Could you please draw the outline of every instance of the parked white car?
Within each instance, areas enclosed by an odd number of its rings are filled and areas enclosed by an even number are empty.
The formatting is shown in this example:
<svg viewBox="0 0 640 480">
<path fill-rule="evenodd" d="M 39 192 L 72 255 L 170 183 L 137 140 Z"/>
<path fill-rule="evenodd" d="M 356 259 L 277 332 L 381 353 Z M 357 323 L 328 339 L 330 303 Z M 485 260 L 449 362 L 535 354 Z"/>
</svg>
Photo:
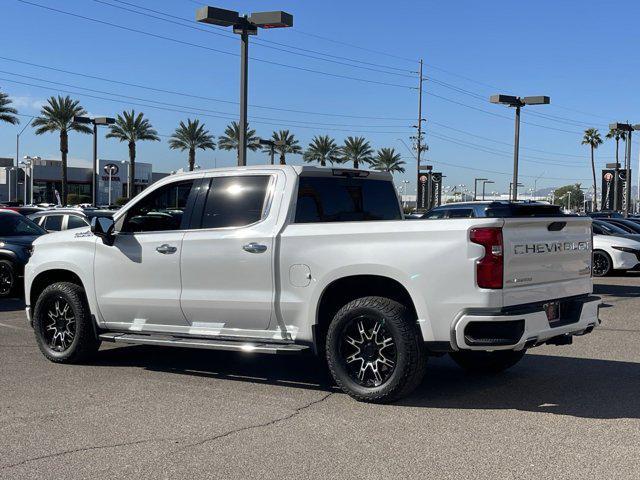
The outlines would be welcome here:
<svg viewBox="0 0 640 480">
<path fill-rule="evenodd" d="M 27 315 L 31 319 L 40 349 L 49 360 L 62 363 L 79 362 L 96 352 L 101 341 L 229 350 L 260 353 L 323 354 L 338 386 L 358 400 L 385 403 L 409 393 L 421 381 L 428 355 L 450 354 L 459 365 L 473 372 L 497 372 L 515 365 L 529 348 L 544 344 L 570 344 L 574 335 L 588 334 L 598 323 L 599 298 L 591 295 L 591 219 L 583 217 L 465 218 L 405 221 L 390 173 L 291 166 L 258 166 L 183 173 L 159 180 L 114 214 L 113 219 L 95 218 L 90 228 L 57 232 L 39 238 L 25 272 Z"/>
<path fill-rule="evenodd" d="M 640 268 L 640 235 L 629 234 L 615 226 L 601 221 L 594 220 L 593 227 L 593 275 L 599 277 L 607 275 L 613 270 L 626 271 Z"/>
</svg>

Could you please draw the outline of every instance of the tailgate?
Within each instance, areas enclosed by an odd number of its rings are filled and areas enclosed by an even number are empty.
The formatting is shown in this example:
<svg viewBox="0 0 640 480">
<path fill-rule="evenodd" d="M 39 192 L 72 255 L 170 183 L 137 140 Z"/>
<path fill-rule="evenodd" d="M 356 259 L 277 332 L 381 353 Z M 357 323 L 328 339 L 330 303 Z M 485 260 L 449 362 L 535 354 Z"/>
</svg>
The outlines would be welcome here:
<svg viewBox="0 0 640 480">
<path fill-rule="evenodd" d="M 592 242 L 591 219 L 586 217 L 550 217 L 546 218 L 505 218 L 503 230 L 504 252 L 504 306 L 535 302 L 583 294 L 592 292 L 591 272 Z"/>
</svg>

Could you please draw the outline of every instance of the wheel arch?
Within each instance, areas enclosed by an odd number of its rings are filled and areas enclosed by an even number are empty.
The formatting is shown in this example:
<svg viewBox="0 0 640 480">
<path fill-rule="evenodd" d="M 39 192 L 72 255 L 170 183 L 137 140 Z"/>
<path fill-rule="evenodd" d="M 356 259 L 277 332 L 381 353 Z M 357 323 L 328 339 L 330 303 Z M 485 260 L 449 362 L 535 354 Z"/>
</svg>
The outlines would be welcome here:
<svg viewBox="0 0 640 480">
<path fill-rule="evenodd" d="M 328 325 L 340 308 L 350 301 L 365 296 L 377 296 L 389 298 L 400 303 L 408 308 L 413 318 L 418 319 L 416 307 L 408 290 L 401 282 L 388 276 L 376 274 L 357 274 L 342 277 L 335 279 L 325 286 L 319 298 L 316 310 L 315 322 L 313 326 L 314 348 L 319 353 L 324 347 Z"/>
<path fill-rule="evenodd" d="M 30 304 L 33 308 L 38 298 L 42 292 L 47 286 L 57 282 L 68 282 L 76 284 L 82 287 L 85 292 L 85 298 L 86 296 L 86 288 L 79 275 L 73 271 L 61 268 L 57 268 L 55 269 L 45 270 L 36 275 L 32 281 L 29 294 L 29 306 Z"/>
</svg>

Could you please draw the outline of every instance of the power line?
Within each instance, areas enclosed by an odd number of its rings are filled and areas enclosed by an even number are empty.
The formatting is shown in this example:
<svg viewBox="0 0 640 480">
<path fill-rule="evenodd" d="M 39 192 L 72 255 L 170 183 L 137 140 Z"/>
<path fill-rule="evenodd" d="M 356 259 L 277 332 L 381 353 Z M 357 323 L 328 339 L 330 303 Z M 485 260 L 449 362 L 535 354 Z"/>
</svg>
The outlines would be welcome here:
<svg viewBox="0 0 640 480">
<path fill-rule="evenodd" d="M 192 25 L 193 20 L 144 7 L 122 0 L 109 0 L 114 2 L 145 10 L 142 12 L 126 8 L 109 3 L 104 0 L 92 0 L 95 2 L 148 17 L 154 18 L 177 25 L 206 33 L 214 34 L 237 41 L 237 36 L 220 31 L 216 28 L 200 28 Z M 349 57 L 341 56 L 304 48 L 270 40 L 258 38 L 252 40 L 252 44 L 287 52 L 287 53 L 298 54 L 298 53 L 270 46 L 275 45 L 289 49 L 298 50 L 316 55 L 320 55 L 335 59 L 348 61 L 385 69 L 395 70 L 403 73 L 388 72 L 376 69 L 368 69 L 373 71 L 403 76 L 413 78 L 412 72 L 404 68 L 400 68 L 361 60 Z M 178 22 L 148 14 L 150 12 L 180 21 Z M 307 57 L 325 61 L 333 61 L 311 55 L 301 55 Z M 347 65 L 359 68 L 359 65 L 352 65 L 341 62 L 333 62 L 343 65 Z"/>
<path fill-rule="evenodd" d="M 196 110 L 216 114 L 230 116 L 227 118 L 233 118 L 236 113 L 213 110 L 199 107 L 176 104 L 150 99 L 143 98 L 117 93 L 94 89 L 66 83 L 54 81 L 43 78 L 6 71 L 0 69 L 0 73 L 16 76 L 29 79 L 82 90 L 112 96 L 120 97 L 133 100 L 159 104 L 165 106 Z M 355 127 L 358 128 L 391 128 L 402 127 L 399 125 L 362 125 L 316 122 L 301 120 L 285 119 L 269 117 L 253 116 L 251 118 L 262 120 L 268 120 L 293 124 L 294 123 L 308 124 L 320 127 L 327 126 Z"/>
<path fill-rule="evenodd" d="M 74 95 L 78 95 L 122 104 L 138 106 L 166 111 L 227 120 L 236 120 L 236 117 L 232 117 L 207 113 L 195 112 L 192 110 L 186 110 L 178 108 L 165 107 L 157 105 L 152 105 L 145 103 L 126 101 L 101 96 L 70 90 L 56 88 L 56 92 L 61 92 Z M 409 134 L 412 132 L 406 131 L 379 131 L 363 130 L 341 129 L 326 127 L 322 127 L 323 130 L 357 133 L 390 134 Z M 276 123 L 267 121 L 251 120 L 255 124 L 261 124 L 280 127 L 292 126 L 296 128 L 319 130 L 320 128 L 316 126 L 294 125 L 293 122 L 280 122 Z M 52 87 L 44 85 L 40 85 L 6 78 L 0 78 L 1 82 L 2 81 L 39 88 L 51 91 Z M 144 101 L 151 102 L 151 100 L 142 100 Z"/>
<path fill-rule="evenodd" d="M 229 101 L 180 92 L 155 88 L 147 85 L 141 85 L 80 73 L 20 60 L 0 56 L 0 59 L 45 69 L 99 80 L 143 89 L 151 91 L 165 93 L 192 98 L 208 100 L 230 104 L 237 104 L 237 102 Z M 296 120 L 275 119 L 267 117 L 254 116 L 253 118 L 259 119 L 274 120 L 279 122 L 302 123 L 317 125 L 322 125 L 364 128 L 369 127 L 381 128 L 388 127 L 393 127 L 397 125 L 374 125 L 374 126 L 316 122 L 311 122 Z M 479 135 L 431 120 L 429 124 L 440 126 L 444 128 L 495 143 L 511 146 L 511 144 Z M 5 71 L 9 74 L 51 83 L 55 83 L 67 86 L 109 95 L 114 95 L 113 93 L 57 82 L 53 82 L 49 80 Z M 322 112 L 299 111 L 273 107 L 257 106 L 255 107 L 309 114 L 331 116 L 344 116 L 341 114 L 334 114 Z M 582 158 L 580 155 L 560 153 L 527 147 L 521 148 L 551 155 L 570 156 Z M 392 120 L 409 121 L 412 119 L 380 117 L 370 117 L 350 115 L 344 115 L 351 118 L 358 118 L 382 120 Z M 232 113 L 205 109 L 198 107 L 177 105 L 181 108 L 195 109 L 225 115 L 235 115 Z M 129 99 L 158 102 L 153 100 L 142 99 L 138 97 L 132 97 L 120 94 L 115 95 L 131 98 Z M 168 106 L 177 106 L 173 104 L 164 103 Z"/>
<path fill-rule="evenodd" d="M 40 4 L 26 0 L 17 0 L 18 2 L 62 14 L 123 30 L 140 34 L 151 37 L 206 50 L 226 55 L 237 57 L 239 54 L 209 47 L 199 44 L 185 41 L 125 26 L 62 10 Z M 250 57 L 251 60 L 258 62 L 317 74 L 325 76 L 345 79 L 382 86 L 386 86 L 405 89 L 410 89 L 411 87 L 404 85 L 339 74 L 292 65 L 267 60 L 254 57 Z"/>
<path fill-rule="evenodd" d="M 0 59 L 7 61 L 58 72 L 102 81 L 110 83 L 128 86 L 157 92 L 193 98 L 196 99 L 229 104 L 238 105 L 240 102 L 192 94 L 185 92 L 164 89 L 112 79 L 112 78 L 103 77 L 44 65 L 8 57 L 0 56 Z M 382 120 L 414 121 L 410 118 L 363 116 L 336 113 L 320 112 L 294 109 L 253 104 L 249 104 L 253 108 L 265 109 L 277 111 L 335 117 Z"/>
</svg>

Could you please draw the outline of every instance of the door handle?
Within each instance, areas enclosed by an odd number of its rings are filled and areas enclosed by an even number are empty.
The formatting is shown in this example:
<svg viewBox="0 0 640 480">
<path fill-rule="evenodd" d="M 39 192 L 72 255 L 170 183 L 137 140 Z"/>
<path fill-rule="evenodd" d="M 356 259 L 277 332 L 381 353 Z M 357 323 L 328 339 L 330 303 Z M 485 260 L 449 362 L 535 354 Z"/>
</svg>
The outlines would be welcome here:
<svg viewBox="0 0 640 480">
<path fill-rule="evenodd" d="M 266 251 L 267 250 L 267 246 L 265 245 L 259 244 L 255 242 L 251 242 L 251 243 L 244 245 L 243 248 L 246 251 L 250 253 L 262 253 Z"/>
<path fill-rule="evenodd" d="M 156 251 L 163 254 L 171 254 L 176 252 L 177 251 L 177 247 L 166 244 L 156 247 Z"/>
</svg>

